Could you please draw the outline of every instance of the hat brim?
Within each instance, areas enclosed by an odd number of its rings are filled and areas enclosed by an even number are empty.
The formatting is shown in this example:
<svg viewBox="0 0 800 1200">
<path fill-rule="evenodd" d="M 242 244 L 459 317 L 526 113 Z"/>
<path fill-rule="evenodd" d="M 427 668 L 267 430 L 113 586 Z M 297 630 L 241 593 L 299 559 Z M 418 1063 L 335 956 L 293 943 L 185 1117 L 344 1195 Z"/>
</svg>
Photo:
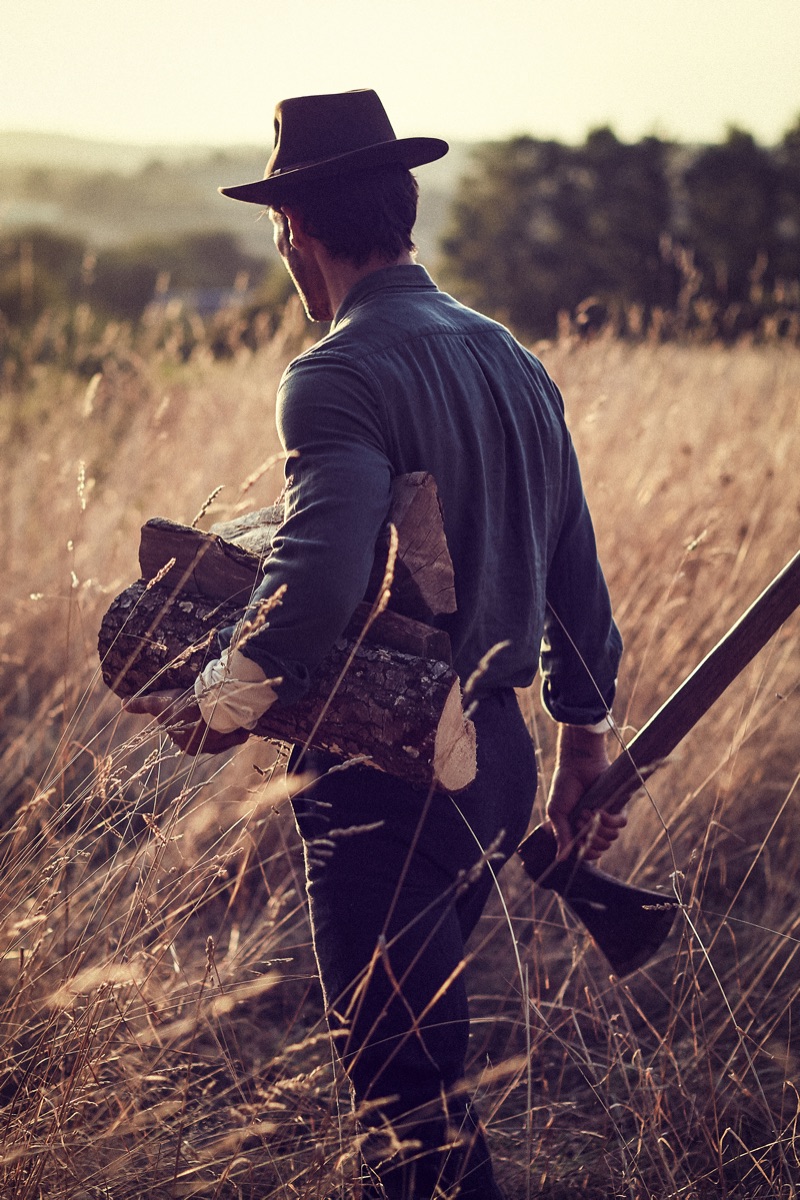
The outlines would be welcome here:
<svg viewBox="0 0 800 1200">
<path fill-rule="evenodd" d="M 254 182 L 217 189 L 222 195 L 241 201 L 266 206 L 275 204 L 298 184 L 336 176 L 370 168 L 399 163 L 409 169 L 438 160 L 448 152 L 450 144 L 439 138 L 415 137 L 388 141 L 366 147 L 316 163 L 284 171 Z"/>
</svg>

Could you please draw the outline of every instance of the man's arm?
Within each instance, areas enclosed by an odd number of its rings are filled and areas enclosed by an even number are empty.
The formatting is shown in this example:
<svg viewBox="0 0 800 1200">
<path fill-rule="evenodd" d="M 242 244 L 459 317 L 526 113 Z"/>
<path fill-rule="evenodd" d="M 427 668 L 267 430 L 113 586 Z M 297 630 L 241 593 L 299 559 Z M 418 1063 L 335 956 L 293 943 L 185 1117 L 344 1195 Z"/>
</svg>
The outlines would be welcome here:
<svg viewBox="0 0 800 1200">
<path fill-rule="evenodd" d="M 589 860 L 598 859 L 617 837 L 627 821 L 623 815 L 584 816 L 579 832 L 574 829 L 569 817 L 581 797 L 610 764 L 606 744 L 623 642 L 613 618 L 608 590 L 598 559 L 592 522 L 585 499 L 574 449 L 568 440 L 565 478 L 566 500 L 559 538 L 548 574 L 547 609 L 541 659 L 543 704 L 559 725 L 555 766 L 546 812 L 558 840 L 559 858 L 564 858 L 575 843 L 576 833 L 584 833 L 582 853 Z"/>
<path fill-rule="evenodd" d="M 592 725 L 604 719 L 610 711 L 615 694 L 617 674 L 622 651 L 622 640 L 613 618 L 607 586 L 598 558 L 593 526 L 583 491 L 577 460 L 572 445 L 568 442 L 564 484 L 565 499 L 561 529 L 548 571 L 546 594 L 547 606 L 541 655 L 542 697 L 545 708 L 558 722 L 574 725 Z"/>
<path fill-rule="evenodd" d="M 385 451 L 374 399 L 362 374 L 336 354 L 313 351 L 290 366 L 280 386 L 277 411 L 278 432 L 286 452 L 286 516 L 265 567 L 264 578 L 254 596 L 253 606 L 283 589 L 282 601 L 269 613 L 265 624 L 239 647 L 244 657 L 259 666 L 268 679 L 275 680 L 276 702 L 283 705 L 295 702 L 307 691 L 312 674 L 345 629 L 366 590 L 374 560 L 376 543 L 391 504 L 392 469 Z"/>
<path fill-rule="evenodd" d="M 209 663 L 196 683 L 195 729 L 187 735 L 187 710 L 181 721 L 169 723 L 174 702 L 151 701 L 151 707 L 127 708 L 156 716 L 179 746 L 172 730 L 178 730 L 189 753 L 228 748 L 209 733 L 228 735 L 238 731 L 240 742 L 272 703 L 291 704 L 306 692 L 312 674 L 346 626 L 366 590 L 379 533 L 385 521 L 391 498 L 391 467 L 384 452 L 373 399 L 361 376 L 344 361 L 317 356 L 310 364 L 301 359 L 290 366 L 281 385 L 278 402 L 278 429 L 286 454 L 286 519 L 277 536 L 262 579 L 248 611 L 257 627 L 259 602 L 282 592 L 282 598 L 245 642 L 237 642 L 237 628 L 224 631 L 223 640 L 228 642 L 220 658 Z"/>
</svg>

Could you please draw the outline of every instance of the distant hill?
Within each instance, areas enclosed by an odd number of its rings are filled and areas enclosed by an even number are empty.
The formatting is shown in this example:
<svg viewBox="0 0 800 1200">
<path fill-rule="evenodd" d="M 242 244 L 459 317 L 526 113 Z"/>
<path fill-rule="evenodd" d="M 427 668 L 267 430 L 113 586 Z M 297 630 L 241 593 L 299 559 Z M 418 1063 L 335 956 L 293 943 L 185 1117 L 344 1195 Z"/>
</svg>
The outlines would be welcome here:
<svg viewBox="0 0 800 1200">
<path fill-rule="evenodd" d="M 269 147 L 114 143 L 31 131 L 0 131 L 0 233 L 29 225 L 46 225 L 84 238 L 96 248 L 143 239 L 155 239 L 186 231 L 225 230 L 235 233 L 249 253 L 269 254 L 269 237 L 254 208 L 248 210 L 217 195 L 217 187 L 261 177 L 269 151 Z M 446 158 L 419 169 L 421 200 L 416 235 L 422 261 L 432 264 L 454 187 L 467 162 L 470 144 L 454 143 Z"/>
<path fill-rule="evenodd" d="M 96 172 L 111 171 L 122 174 L 133 174 L 154 160 L 169 163 L 193 162 L 214 157 L 220 148 L 208 145 L 132 144 L 87 139 L 66 135 L 32 131 L 0 131 L 0 166 L 53 168 Z M 239 146 L 225 148 L 234 157 L 263 157 L 263 150 L 258 147 Z"/>
</svg>

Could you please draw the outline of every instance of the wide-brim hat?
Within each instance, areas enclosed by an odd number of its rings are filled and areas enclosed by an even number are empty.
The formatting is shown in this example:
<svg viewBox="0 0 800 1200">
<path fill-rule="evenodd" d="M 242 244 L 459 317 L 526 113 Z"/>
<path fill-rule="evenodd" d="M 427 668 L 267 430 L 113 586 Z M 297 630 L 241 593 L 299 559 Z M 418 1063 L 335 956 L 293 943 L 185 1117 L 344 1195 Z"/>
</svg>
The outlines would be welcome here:
<svg viewBox="0 0 800 1200">
<path fill-rule="evenodd" d="M 278 103 L 275 112 L 275 143 L 262 180 L 219 189 L 222 194 L 237 200 L 268 206 L 278 203 L 298 184 L 398 163 L 410 169 L 441 158 L 450 148 L 443 139 L 427 137 L 397 138 L 379 97 L 373 90 L 364 89 L 342 93 L 291 98 Z"/>
</svg>

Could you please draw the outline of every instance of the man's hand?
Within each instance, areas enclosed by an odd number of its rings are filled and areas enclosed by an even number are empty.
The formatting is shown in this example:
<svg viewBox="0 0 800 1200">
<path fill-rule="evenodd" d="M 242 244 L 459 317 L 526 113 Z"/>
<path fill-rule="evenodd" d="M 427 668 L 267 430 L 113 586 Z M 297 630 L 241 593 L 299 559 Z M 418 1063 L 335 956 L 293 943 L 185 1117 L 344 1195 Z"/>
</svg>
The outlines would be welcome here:
<svg viewBox="0 0 800 1200">
<path fill-rule="evenodd" d="M 153 716 L 161 724 L 173 742 L 183 751 L 192 757 L 200 753 L 216 754 L 245 742 L 249 736 L 249 730 L 238 729 L 228 733 L 216 733 L 205 722 L 193 697 L 180 690 L 175 689 L 154 692 L 123 702 L 123 710 L 130 713 Z"/>
<path fill-rule="evenodd" d="M 585 812 L 579 817 L 577 832 L 573 827 L 570 815 L 582 796 L 610 764 L 606 749 L 605 735 L 592 733 L 580 727 L 562 725 L 559 730 L 556 765 L 547 802 L 546 815 L 558 841 L 558 861 L 565 859 L 573 848 L 591 834 L 591 839 L 585 847 L 581 846 L 581 856 L 587 861 L 596 861 L 617 838 L 628 820 L 624 814 L 593 813 Z"/>
</svg>

